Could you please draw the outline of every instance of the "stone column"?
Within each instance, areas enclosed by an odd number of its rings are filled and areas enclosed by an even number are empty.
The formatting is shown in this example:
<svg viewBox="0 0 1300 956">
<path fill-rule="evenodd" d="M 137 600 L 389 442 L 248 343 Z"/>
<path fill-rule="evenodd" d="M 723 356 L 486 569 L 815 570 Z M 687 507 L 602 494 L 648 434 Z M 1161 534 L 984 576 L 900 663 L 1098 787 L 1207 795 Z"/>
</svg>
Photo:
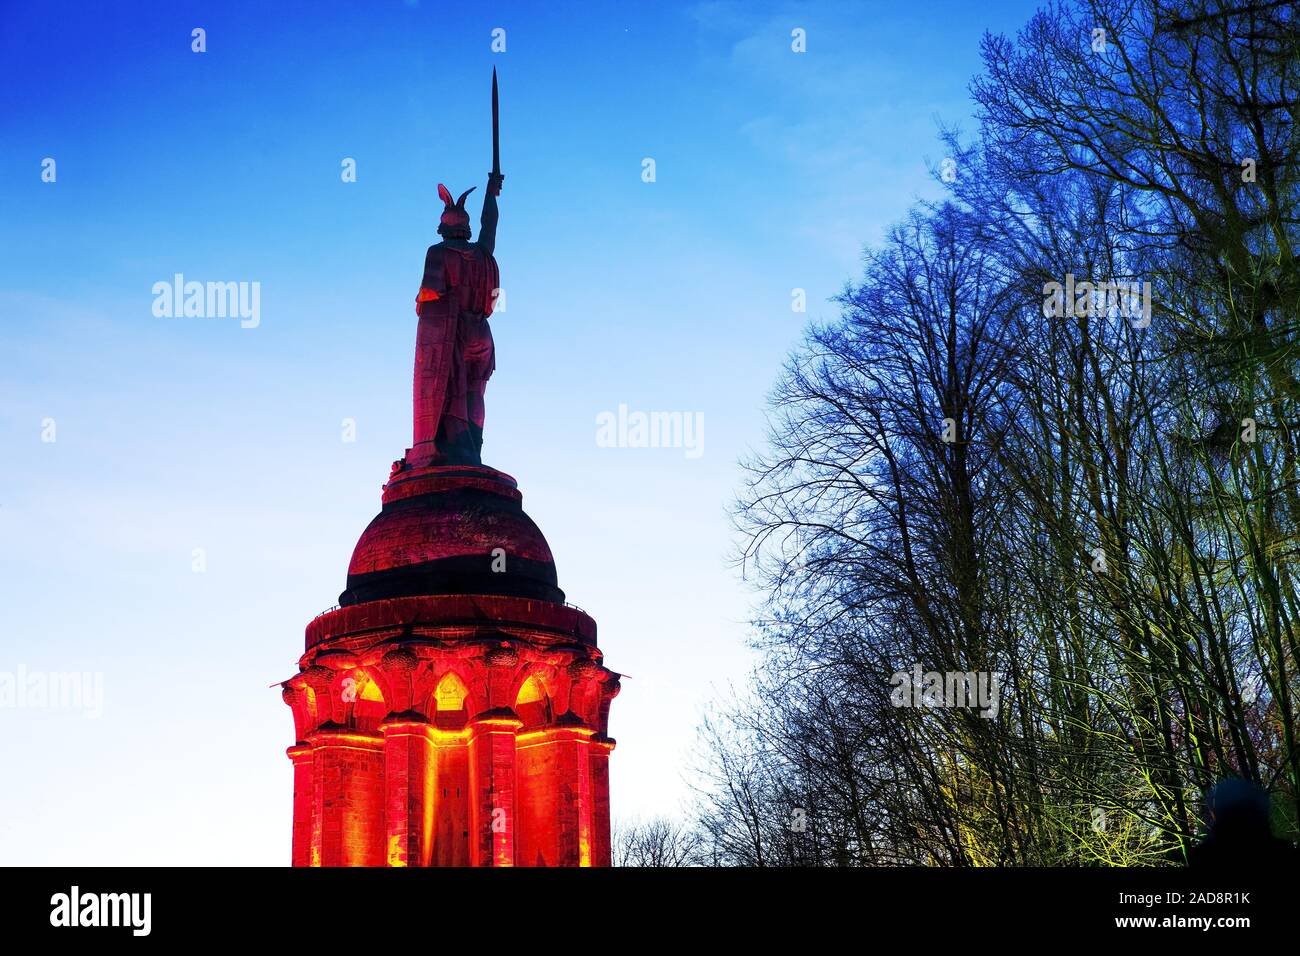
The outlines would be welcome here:
<svg viewBox="0 0 1300 956">
<path fill-rule="evenodd" d="M 590 866 L 609 868 L 612 864 L 610 796 L 609 787 L 609 757 L 616 743 L 610 737 L 596 736 L 589 741 L 589 767 L 592 794 L 591 805 L 591 853 Z"/>
<path fill-rule="evenodd" d="M 293 764 L 294 783 L 293 796 L 292 866 L 312 866 L 311 849 L 312 823 L 314 789 L 313 782 L 313 760 L 312 747 L 304 742 L 288 748 L 286 752 Z"/>
<path fill-rule="evenodd" d="M 523 806 L 520 840 L 523 865 L 570 866 L 591 866 L 594 858 L 593 793 L 589 742 L 595 731 L 577 724 L 568 723 L 548 726 L 521 735 L 519 740 L 520 796 Z"/>
<path fill-rule="evenodd" d="M 379 727 L 383 734 L 386 830 L 385 861 L 389 866 L 430 866 L 433 840 L 433 815 L 437 772 L 431 728 L 423 715 L 408 713 L 387 720 Z"/>
<path fill-rule="evenodd" d="M 470 723 L 469 753 L 471 866 L 515 866 L 515 832 L 517 828 L 515 762 L 516 737 L 523 723 L 508 708 L 480 715 Z"/>
<path fill-rule="evenodd" d="M 384 741 L 382 735 L 339 728 L 324 728 L 311 736 L 313 762 L 312 865 L 329 866 L 383 866 L 385 861 L 384 843 L 385 839 Z"/>
</svg>

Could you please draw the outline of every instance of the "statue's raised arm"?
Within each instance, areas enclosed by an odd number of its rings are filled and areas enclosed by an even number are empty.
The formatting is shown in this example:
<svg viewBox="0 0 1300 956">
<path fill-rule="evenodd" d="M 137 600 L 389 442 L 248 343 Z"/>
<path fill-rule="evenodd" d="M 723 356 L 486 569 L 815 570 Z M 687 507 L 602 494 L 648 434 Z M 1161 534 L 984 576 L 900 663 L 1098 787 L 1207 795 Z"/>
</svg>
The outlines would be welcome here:
<svg viewBox="0 0 1300 956">
<path fill-rule="evenodd" d="M 494 254 L 497 227 L 499 216 L 497 200 L 504 177 L 499 173 L 490 173 L 481 215 L 478 244 L 486 254 L 490 255 Z"/>
</svg>

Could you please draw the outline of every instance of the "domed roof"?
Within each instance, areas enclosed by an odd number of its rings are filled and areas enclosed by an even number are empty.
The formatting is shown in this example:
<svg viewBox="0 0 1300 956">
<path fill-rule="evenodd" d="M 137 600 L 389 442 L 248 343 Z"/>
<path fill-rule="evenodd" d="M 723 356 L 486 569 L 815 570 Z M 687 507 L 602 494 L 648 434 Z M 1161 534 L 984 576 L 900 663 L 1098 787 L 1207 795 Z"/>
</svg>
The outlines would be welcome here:
<svg viewBox="0 0 1300 956">
<path fill-rule="evenodd" d="M 513 478 L 486 466 L 438 466 L 397 471 L 385 487 L 382 510 L 363 531 L 350 560 L 346 589 L 338 598 L 341 606 L 394 597 L 447 594 L 479 594 L 527 597 L 563 604 L 550 548 L 538 527 L 522 510 L 522 497 Z"/>
</svg>

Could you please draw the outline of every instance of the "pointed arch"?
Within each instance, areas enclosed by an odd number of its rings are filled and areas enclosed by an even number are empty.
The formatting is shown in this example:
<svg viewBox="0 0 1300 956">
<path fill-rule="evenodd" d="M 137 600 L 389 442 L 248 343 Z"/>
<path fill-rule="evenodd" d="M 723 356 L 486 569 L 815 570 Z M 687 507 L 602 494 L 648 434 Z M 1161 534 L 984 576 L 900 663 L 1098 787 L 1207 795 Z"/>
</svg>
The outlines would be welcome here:
<svg viewBox="0 0 1300 956">
<path fill-rule="evenodd" d="M 460 711 L 466 709 L 466 700 L 468 696 L 468 689 L 462 679 L 455 672 L 449 672 L 440 679 L 434 693 L 434 704 L 436 711 L 442 712 L 449 711 Z"/>
<path fill-rule="evenodd" d="M 527 677 L 520 686 L 515 702 L 514 709 L 526 728 L 539 726 L 550 722 L 552 717 L 551 708 L 551 700 L 541 679 L 535 674 Z"/>
<path fill-rule="evenodd" d="M 345 707 L 346 725 L 355 729 L 371 731 L 376 730 L 388 713 L 388 708 L 382 687 L 374 674 L 364 669 L 357 669 L 350 672 L 341 679 L 339 690 Z"/>
<path fill-rule="evenodd" d="M 436 686 L 432 697 L 430 713 L 437 725 L 448 727 L 462 727 L 468 718 L 468 704 L 469 690 L 463 679 L 456 672 L 448 672 L 441 677 Z"/>
</svg>

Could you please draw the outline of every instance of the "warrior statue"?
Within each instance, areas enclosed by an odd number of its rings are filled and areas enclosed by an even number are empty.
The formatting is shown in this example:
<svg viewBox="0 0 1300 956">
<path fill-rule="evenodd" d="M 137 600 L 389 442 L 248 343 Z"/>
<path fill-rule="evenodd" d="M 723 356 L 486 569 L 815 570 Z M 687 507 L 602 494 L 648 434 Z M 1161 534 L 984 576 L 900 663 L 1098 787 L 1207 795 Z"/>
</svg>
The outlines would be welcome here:
<svg viewBox="0 0 1300 956">
<path fill-rule="evenodd" d="M 414 386 L 414 442 L 410 464 L 481 464 L 486 383 L 495 367 L 494 343 L 488 321 L 501 283 L 494 252 L 498 213 L 497 200 L 504 178 L 500 171 L 496 74 L 494 70 L 492 94 L 493 122 L 493 169 L 488 178 L 477 241 L 473 243 L 465 201 L 472 188 L 455 200 L 443 184 L 437 185 L 444 207 L 437 232 L 444 240 L 428 249 L 416 305 L 418 321 Z"/>
</svg>

